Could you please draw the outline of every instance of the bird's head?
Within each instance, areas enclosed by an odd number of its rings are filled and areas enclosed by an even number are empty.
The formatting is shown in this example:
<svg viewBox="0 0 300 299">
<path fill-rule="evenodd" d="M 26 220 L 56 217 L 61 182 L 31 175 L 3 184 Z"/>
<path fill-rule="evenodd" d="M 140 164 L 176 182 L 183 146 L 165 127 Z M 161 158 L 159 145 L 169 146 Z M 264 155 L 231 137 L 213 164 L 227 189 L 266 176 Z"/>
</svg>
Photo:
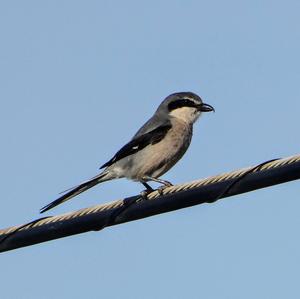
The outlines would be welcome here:
<svg viewBox="0 0 300 299">
<path fill-rule="evenodd" d="M 166 114 L 171 117 L 174 117 L 182 120 L 188 123 L 194 123 L 198 118 L 202 112 L 207 112 L 214 111 L 214 109 L 211 105 L 203 103 L 202 99 L 196 94 L 191 92 L 178 92 L 180 93 L 175 93 L 168 96 L 160 105 L 157 110 L 157 113 L 161 113 Z"/>
</svg>

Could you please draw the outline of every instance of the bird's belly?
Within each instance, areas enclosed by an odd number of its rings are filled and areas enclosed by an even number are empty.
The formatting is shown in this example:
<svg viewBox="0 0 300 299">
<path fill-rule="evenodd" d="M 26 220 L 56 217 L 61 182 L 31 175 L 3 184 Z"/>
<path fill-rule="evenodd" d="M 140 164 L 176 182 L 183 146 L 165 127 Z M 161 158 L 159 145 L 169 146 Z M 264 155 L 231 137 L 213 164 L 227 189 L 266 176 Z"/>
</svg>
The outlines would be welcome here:
<svg viewBox="0 0 300 299">
<path fill-rule="evenodd" d="M 131 178 L 129 179 L 140 181 L 144 176 L 148 176 L 158 178 L 166 172 L 178 162 L 182 157 L 188 148 L 190 144 L 192 135 L 192 127 L 180 124 L 180 125 L 175 124 L 164 139 L 156 144 L 150 145 L 146 147 L 134 156 L 131 164 L 130 169 L 128 169 L 126 177 Z"/>
</svg>

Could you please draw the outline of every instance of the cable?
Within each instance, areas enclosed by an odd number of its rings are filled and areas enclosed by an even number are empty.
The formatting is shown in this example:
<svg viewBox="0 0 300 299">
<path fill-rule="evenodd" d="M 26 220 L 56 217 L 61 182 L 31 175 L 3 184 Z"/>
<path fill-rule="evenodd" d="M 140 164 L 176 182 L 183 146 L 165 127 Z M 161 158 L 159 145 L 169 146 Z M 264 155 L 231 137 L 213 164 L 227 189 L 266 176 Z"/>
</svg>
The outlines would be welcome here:
<svg viewBox="0 0 300 299">
<path fill-rule="evenodd" d="M 254 167 L 250 167 L 235 171 L 179 185 L 168 187 L 163 190 L 163 194 L 159 191 L 155 191 L 149 194 L 147 200 L 141 200 L 141 196 L 135 196 L 100 205 L 61 215 L 43 218 L 35 220 L 27 224 L 0 230 L 0 252 L 31 245 L 42 242 L 93 230 L 99 230 L 105 227 L 139 219 L 199 204 L 213 202 L 222 198 L 281 183 L 293 180 L 300 178 L 300 155 L 266 162 Z"/>
</svg>

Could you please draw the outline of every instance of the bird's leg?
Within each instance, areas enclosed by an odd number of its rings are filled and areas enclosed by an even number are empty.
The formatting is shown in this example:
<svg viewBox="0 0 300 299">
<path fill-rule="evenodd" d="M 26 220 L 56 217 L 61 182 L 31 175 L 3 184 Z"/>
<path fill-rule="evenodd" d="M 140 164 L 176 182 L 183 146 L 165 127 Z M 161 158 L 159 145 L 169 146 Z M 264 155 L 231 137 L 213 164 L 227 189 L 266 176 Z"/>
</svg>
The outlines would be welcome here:
<svg viewBox="0 0 300 299">
<path fill-rule="evenodd" d="M 142 184 L 147 188 L 145 189 L 149 192 L 153 192 L 154 190 L 150 185 L 145 182 L 142 182 Z"/>
<path fill-rule="evenodd" d="M 150 181 L 152 181 L 163 184 L 164 185 L 167 187 L 173 186 L 174 185 L 170 182 L 169 181 L 156 178 L 148 176 L 144 176 L 143 179 Z"/>
<path fill-rule="evenodd" d="M 142 198 L 145 199 L 147 199 L 147 195 L 155 190 L 150 186 L 150 185 L 143 181 L 140 182 L 146 187 L 146 190 L 144 190 L 140 193 Z"/>
<path fill-rule="evenodd" d="M 171 182 L 164 180 L 148 176 L 144 176 L 146 177 L 143 177 L 143 179 L 156 182 L 159 183 L 160 183 L 164 186 L 161 186 L 157 189 L 160 195 L 164 194 L 163 193 L 163 189 L 167 187 L 173 186 L 173 184 Z"/>
</svg>

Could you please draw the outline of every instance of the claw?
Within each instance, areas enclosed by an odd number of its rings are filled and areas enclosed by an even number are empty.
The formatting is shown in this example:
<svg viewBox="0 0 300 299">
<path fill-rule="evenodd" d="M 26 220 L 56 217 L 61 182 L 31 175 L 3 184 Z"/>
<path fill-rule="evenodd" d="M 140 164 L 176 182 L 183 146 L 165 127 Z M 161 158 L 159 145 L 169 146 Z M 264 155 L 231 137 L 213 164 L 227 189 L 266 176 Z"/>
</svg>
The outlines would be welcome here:
<svg viewBox="0 0 300 299">
<path fill-rule="evenodd" d="M 163 190 L 168 186 L 162 186 L 157 189 L 157 190 L 160 196 L 164 195 L 163 194 Z"/>
<path fill-rule="evenodd" d="M 140 197 L 138 201 L 146 200 L 149 198 L 147 197 L 148 195 L 149 194 L 155 190 L 151 190 L 147 189 L 140 192 Z"/>
<path fill-rule="evenodd" d="M 158 192 L 160 196 L 164 195 L 164 190 L 169 187 L 173 186 L 171 183 L 167 185 L 163 185 L 158 188 L 157 189 Z"/>
<path fill-rule="evenodd" d="M 174 185 L 171 183 L 171 182 L 164 180 L 164 186 L 162 187 L 170 187 Z"/>
<path fill-rule="evenodd" d="M 148 190 L 144 190 L 140 192 L 141 197 L 146 198 L 147 198 L 147 196 L 151 191 Z"/>
</svg>

